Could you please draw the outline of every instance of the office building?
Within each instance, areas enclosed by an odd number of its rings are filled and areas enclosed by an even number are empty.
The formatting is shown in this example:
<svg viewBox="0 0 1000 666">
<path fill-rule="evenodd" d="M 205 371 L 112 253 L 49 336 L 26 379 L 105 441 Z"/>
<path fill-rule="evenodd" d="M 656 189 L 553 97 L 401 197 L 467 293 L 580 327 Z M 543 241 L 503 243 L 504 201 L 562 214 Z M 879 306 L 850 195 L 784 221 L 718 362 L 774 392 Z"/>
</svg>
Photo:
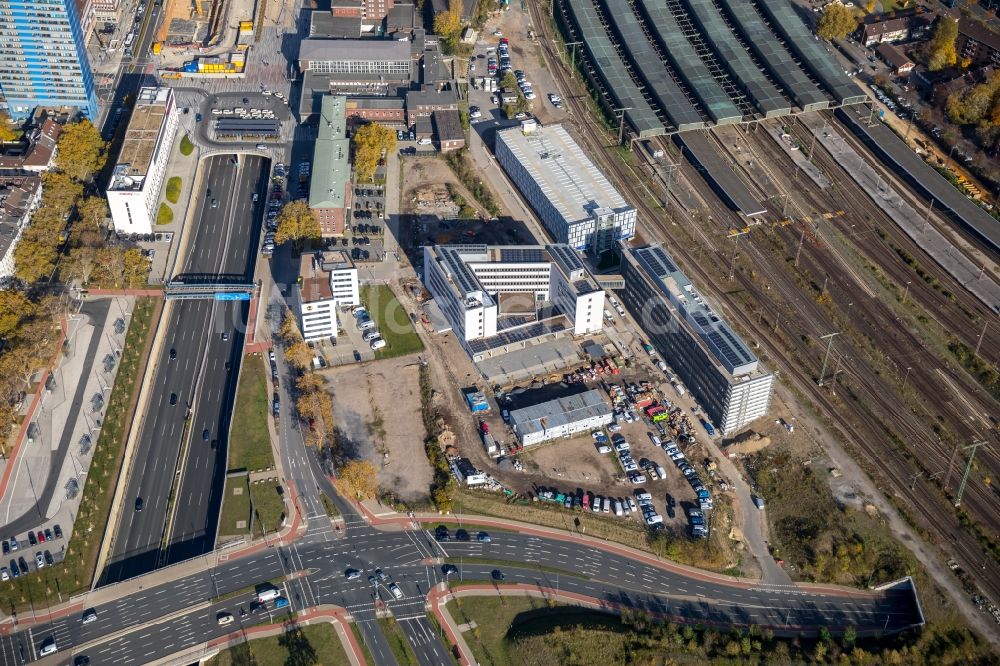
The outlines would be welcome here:
<svg viewBox="0 0 1000 666">
<path fill-rule="evenodd" d="M 121 233 L 153 233 L 160 191 L 179 120 L 171 88 L 141 88 L 137 98 L 107 192 L 107 198 L 115 229 Z"/>
<path fill-rule="evenodd" d="M 28 118 L 36 107 L 60 109 L 69 107 L 78 110 L 93 120 L 99 115 L 91 69 L 86 50 L 82 21 L 75 0 L 0 0 L 0 88 L 5 99 L 8 113 L 15 119 Z"/>
<path fill-rule="evenodd" d="M 330 290 L 339 307 L 355 306 L 360 305 L 360 298 L 358 274 L 357 268 L 346 251 L 337 250 L 322 252 L 319 258 L 321 268 L 329 274 Z"/>
<path fill-rule="evenodd" d="M 347 253 L 342 251 L 307 253 L 301 256 L 296 305 L 299 317 L 299 323 L 303 338 L 307 341 L 336 337 L 338 333 L 338 308 L 352 306 L 360 304 L 357 270 Z"/>
<path fill-rule="evenodd" d="M 625 282 L 620 298 L 649 337 L 650 342 L 670 365 L 700 404 L 708 418 L 723 434 L 731 434 L 768 412 L 774 376 L 766 371 L 747 346 L 709 305 L 662 247 L 654 245 L 638 249 L 623 249 L 622 270 Z"/>
<path fill-rule="evenodd" d="M 472 354 L 482 352 L 487 347 L 525 340 L 533 329 L 541 333 L 563 330 L 579 335 L 601 331 L 605 295 L 574 251 L 566 245 L 519 246 L 449 245 L 445 246 L 424 246 L 424 281 L 457 337 Z M 484 344 L 469 344 L 482 340 Z"/>
<path fill-rule="evenodd" d="M 569 437 L 578 432 L 588 432 L 596 428 L 600 428 L 611 423 L 613 419 L 613 411 L 599 390 L 591 390 L 566 397 L 561 397 L 532 406 L 511 410 L 509 414 L 510 423 L 521 445 L 527 446 L 562 437 Z"/>
<path fill-rule="evenodd" d="M 589 159 L 561 125 L 541 126 L 529 119 L 518 127 L 497 131 L 496 155 L 500 164 L 538 215 L 556 243 L 567 244 L 577 250 L 587 250 L 597 255 L 613 248 L 617 241 L 627 240 L 635 234 L 637 213 Z"/>
<path fill-rule="evenodd" d="M 322 100 L 320 116 L 317 126 L 317 137 L 314 145 L 313 164 L 308 203 L 319 223 L 323 238 L 343 235 L 346 227 L 346 211 L 350 206 L 350 192 L 351 174 L 349 161 L 350 142 L 346 134 L 346 97 L 327 95 Z"/>
</svg>

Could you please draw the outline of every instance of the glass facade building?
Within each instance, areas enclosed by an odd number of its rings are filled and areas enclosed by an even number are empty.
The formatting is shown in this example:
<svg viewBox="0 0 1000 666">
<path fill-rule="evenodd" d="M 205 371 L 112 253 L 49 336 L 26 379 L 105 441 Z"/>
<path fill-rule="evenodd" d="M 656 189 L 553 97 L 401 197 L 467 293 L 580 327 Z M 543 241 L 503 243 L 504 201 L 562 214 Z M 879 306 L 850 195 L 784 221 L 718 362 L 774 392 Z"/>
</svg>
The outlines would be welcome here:
<svg viewBox="0 0 1000 666">
<path fill-rule="evenodd" d="M 81 21 L 74 0 L 0 0 L 0 85 L 9 115 L 16 119 L 27 117 L 35 107 L 75 107 L 92 119 L 96 119 L 98 110 L 92 74 L 86 51 Z"/>
</svg>

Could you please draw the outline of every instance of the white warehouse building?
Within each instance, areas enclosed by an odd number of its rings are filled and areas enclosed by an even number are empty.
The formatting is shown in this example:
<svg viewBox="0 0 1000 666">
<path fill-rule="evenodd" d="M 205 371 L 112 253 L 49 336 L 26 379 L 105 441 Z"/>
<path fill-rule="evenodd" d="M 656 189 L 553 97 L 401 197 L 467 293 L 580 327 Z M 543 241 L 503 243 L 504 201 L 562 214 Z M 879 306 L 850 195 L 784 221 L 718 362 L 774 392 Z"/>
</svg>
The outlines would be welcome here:
<svg viewBox="0 0 1000 666">
<path fill-rule="evenodd" d="M 477 347 L 472 341 L 494 338 L 546 322 L 545 332 L 564 330 L 580 335 L 601 331 L 604 305 L 604 293 L 575 252 L 565 244 L 540 246 L 502 246 L 466 245 L 424 246 L 424 282 L 458 338 L 471 353 L 475 355 Z"/>
<path fill-rule="evenodd" d="M 636 232 L 637 212 L 611 184 L 561 125 L 540 126 L 533 120 L 526 120 L 520 126 L 497 132 L 496 155 L 500 164 L 538 215 L 556 243 L 567 244 L 575 250 L 586 250 L 596 255 L 614 248 L 616 242 L 630 239 Z"/>
<path fill-rule="evenodd" d="M 338 308 L 351 307 L 360 304 L 357 270 L 348 254 L 342 250 L 315 254 L 303 254 L 300 261 L 299 286 L 297 293 L 299 324 L 304 340 L 309 341 L 335 337 L 338 333 Z"/>
<path fill-rule="evenodd" d="M 613 418 L 613 412 L 599 390 L 590 390 L 575 395 L 559 398 L 531 406 L 509 411 L 510 423 L 521 444 L 527 446 L 562 437 L 568 437 L 579 432 L 589 431 L 610 424 Z"/>
<path fill-rule="evenodd" d="M 179 120 L 172 89 L 147 87 L 140 90 L 106 194 L 115 229 L 120 233 L 153 234 L 160 191 Z"/>
</svg>

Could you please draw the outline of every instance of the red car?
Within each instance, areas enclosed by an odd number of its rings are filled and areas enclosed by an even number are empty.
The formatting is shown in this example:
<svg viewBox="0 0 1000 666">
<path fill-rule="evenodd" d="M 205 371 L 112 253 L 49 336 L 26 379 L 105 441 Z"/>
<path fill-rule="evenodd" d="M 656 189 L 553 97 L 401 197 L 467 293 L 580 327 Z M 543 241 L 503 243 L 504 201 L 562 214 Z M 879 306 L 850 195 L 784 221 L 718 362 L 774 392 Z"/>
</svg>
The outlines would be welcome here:
<svg viewBox="0 0 1000 666">
<path fill-rule="evenodd" d="M 37 538 L 40 543 L 44 543 L 46 541 L 45 536 L 43 531 L 38 531 L 37 534 Z"/>
<path fill-rule="evenodd" d="M 509 45 L 509 39 L 505 37 L 504 37 L 499 40 L 499 42 L 500 44 Z"/>
</svg>

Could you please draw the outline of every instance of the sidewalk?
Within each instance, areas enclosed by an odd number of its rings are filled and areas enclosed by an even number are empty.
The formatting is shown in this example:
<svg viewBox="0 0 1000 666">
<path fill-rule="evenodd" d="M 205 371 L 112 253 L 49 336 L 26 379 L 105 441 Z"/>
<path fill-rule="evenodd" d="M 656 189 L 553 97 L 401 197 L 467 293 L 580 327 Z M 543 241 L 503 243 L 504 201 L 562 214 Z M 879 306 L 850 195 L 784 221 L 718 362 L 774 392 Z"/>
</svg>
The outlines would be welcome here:
<svg viewBox="0 0 1000 666">
<path fill-rule="evenodd" d="M 72 533 L 73 517 L 82 498 L 82 490 L 100 431 L 100 421 L 103 416 L 118 369 L 117 362 L 125 337 L 133 299 L 120 297 L 86 302 L 78 315 L 71 315 L 66 325 L 64 348 L 53 371 L 44 375 L 36 397 L 38 407 L 25 420 L 17 452 L 6 464 L 0 486 L 0 520 L 11 534 L 46 527 L 50 520 L 62 525 L 65 536 L 58 546 L 64 548 Z M 76 484 L 75 493 L 69 490 L 71 482 Z M 27 438 L 30 423 L 31 437 Z"/>
<path fill-rule="evenodd" d="M 171 223 L 163 225 L 154 224 L 154 231 L 158 233 L 173 232 L 173 238 L 161 263 L 159 255 L 155 258 L 150 281 L 154 283 L 158 277 L 161 282 L 167 282 L 175 273 L 174 266 L 184 229 L 187 227 L 188 211 L 191 205 L 197 169 L 199 162 L 200 149 L 196 144 L 192 153 L 187 156 L 182 155 L 180 151 L 181 140 L 186 134 L 186 129 L 183 124 L 178 129 L 173 145 L 170 148 L 170 155 L 165 171 L 165 175 L 155 210 L 159 210 L 160 205 L 164 203 L 173 211 L 173 219 Z M 167 181 L 174 176 L 180 177 L 182 181 L 181 189 L 176 205 L 166 200 Z M 190 112 L 187 116 L 194 117 Z"/>
</svg>

